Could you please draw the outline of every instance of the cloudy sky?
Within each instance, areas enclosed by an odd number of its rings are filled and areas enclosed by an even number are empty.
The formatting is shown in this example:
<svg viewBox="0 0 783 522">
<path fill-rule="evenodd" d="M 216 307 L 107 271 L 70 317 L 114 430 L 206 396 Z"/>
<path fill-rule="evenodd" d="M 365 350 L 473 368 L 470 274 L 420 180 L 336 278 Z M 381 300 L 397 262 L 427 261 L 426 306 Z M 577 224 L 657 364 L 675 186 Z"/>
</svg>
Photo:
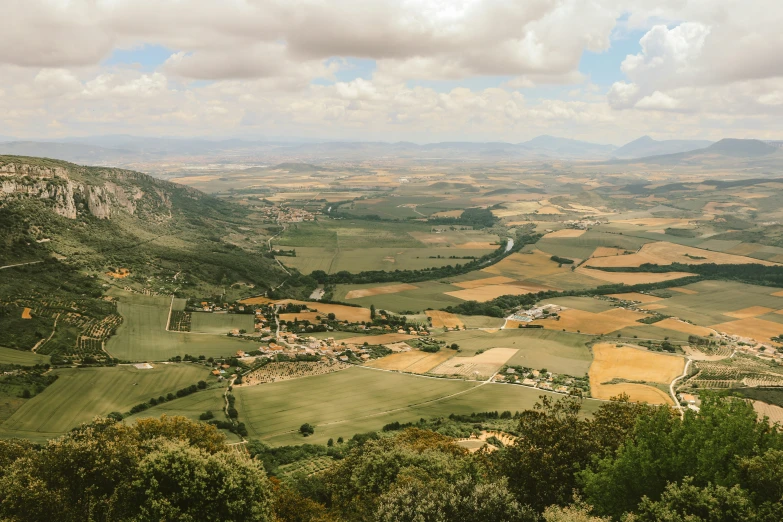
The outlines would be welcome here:
<svg viewBox="0 0 783 522">
<path fill-rule="evenodd" d="M 6 21 L 0 34 L 0 137 L 47 138 L 115 133 L 158 136 L 259 137 L 295 137 L 426 142 L 456 140 L 519 142 L 543 133 L 619 145 L 647 133 L 657 138 L 691 138 L 752 137 L 783 140 L 783 3 L 776 0 L 125 0 L 1 0 L 0 19 Z"/>
</svg>

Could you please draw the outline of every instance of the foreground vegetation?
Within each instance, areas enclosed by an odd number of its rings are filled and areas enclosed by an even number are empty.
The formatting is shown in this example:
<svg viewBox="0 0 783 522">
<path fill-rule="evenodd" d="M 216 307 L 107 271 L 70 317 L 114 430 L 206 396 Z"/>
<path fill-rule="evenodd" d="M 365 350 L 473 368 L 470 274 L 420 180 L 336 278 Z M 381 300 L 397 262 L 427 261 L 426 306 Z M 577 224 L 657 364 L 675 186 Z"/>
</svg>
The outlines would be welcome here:
<svg viewBox="0 0 783 522">
<path fill-rule="evenodd" d="M 101 418 L 41 447 L 21 440 L 0 441 L 0 516 L 7 520 L 48 521 L 56 511 L 58 520 L 139 520 L 418 521 L 422 520 L 513 521 L 729 521 L 776 521 L 783 517 L 783 434 L 765 422 L 758 422 L 751 407 L 742 400 L 705 396 L 700 414 L 689 411 L 683 417 L 668 408 L 633 404 L 621 399 L 604 404 L 590 419 L 581 415 L 579 398 L 545 399 L 533 409 L 512 416 L 509 412 L 446 419 L 446 425 L 503 422 L 516 425 L 516 443 L 504 447 L 495 437 L 498 451 L 472 453 L 454 444 L 452 438 L 437 432 L 439 423 L 418 423 L 408 428 L 395 422 L 379 433 L 367 433 L 324 445 L 271 449 L 255 441 L 244 447 L 227 445 L 213 426 L 180 418 L 142 419 L 132 425 Z M 312 474 L 287 472 L 293 462 L 314 462 L 317 457 L 323 470 Z"/>
</svg>

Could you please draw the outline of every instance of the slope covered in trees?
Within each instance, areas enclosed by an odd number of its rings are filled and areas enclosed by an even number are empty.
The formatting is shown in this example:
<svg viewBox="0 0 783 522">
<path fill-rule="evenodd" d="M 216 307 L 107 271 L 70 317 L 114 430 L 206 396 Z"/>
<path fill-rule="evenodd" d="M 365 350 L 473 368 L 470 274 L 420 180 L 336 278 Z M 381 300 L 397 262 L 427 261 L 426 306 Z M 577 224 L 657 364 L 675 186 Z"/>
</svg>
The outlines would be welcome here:
<svg viewBox="0 0 783 522">
<path fill-rule="evenodd" d="M 0 441 L 0 517 L 15 521 L 49 521 L 55 512 L 58 520 L 124 520 L 433 521 L 657 521 L 777 521 L 783 519 L 783 434 L 774 426 L 758 421 L 751 406 L 742 400 L 705 395 L 700 414 L 688 410 L 683 417 L 672 409 L 630 403 L 622 399 L 606 403 L 589 419 L 580 412 L 580 399 L 570 396 L 558 402 L 546 399 L 534 409 L 518 414 L 517 442 L 493 452 L 470 453 L 437 431 L 437 422 L 427 424 L 430 428 L 357 435 L 338 449 L 331 444 L 321 452 L 314 446 L 273 450 L 251 440 L 248 456 L 227 446 L 213 427 L 179 418 L 147 419 L 130 426 L 107 419 L 99 419 L 43 447 L 20 441 Z M 323 472 L 280 479 L 266 477 L 283 460 L 297 453 L 328 454 L 337 460 Z"/>
</svg>

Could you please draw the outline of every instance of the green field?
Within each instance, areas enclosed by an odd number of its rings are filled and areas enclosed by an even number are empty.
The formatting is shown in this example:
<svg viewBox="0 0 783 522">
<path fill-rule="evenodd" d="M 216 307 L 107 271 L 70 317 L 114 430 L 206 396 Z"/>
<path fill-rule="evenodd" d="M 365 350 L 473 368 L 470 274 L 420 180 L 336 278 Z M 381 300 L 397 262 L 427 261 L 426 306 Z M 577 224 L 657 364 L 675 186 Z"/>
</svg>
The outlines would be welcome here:
<svg viewBox="0 0 783 522">
<path fill-rule="evenodd" d="M 155 365 L 154 369 L 140 370 L 132 366 L 120 366 L 108 368 L 69 368 L 55 371 L 59 378 L 41 393 L 28 401 L 0 426 L 0 436 L 13 437 L 49 438 L 58 436 L 81 423 L 90 421 L 96 416 L 102 416 L 114 411 L 126 412 L 134 405 L 183 388 L 202 380 L 208 380 L 209 372 L 204 366 L 186 363 Z"/>
<path fill-rule="evenodd" d="M 198 392 L 148 409 L 142 412 L 126 417 L 125 422 L 134 422 L 139 419 L 143 418 L 158 417 L 162 415 L 173 416 L 184 416 L 193 420 L 198 420 L 200 414 L 211 410 L 217 419 L 223 419 L 221 412 L 224 405 L 224 388 L 212 388 L 207 390 Z"/>
<path fill-rule="evenodd" d="M 390 294 L 384 294 L 348 300 L 344 298 L 350 290 L 397 284 L 391 283 L 364 285 L 337 285 L 334 295 L 335 300 L 348 302 L 366 307 L 373 304 L 379 309 L 387 309 L 393 312 L 411 311 L 422 312 L 428 308 L 439 309 L 464 302 L 463 300 L 445 294 L 445 292 L 457 291 L 462 289 L 449 284 L 437 281 L 412 282 L 416 289 Z"/>
<path fill-rule="evenodd" d="M 567 258 L 584 259 L 588 258 L 597 247 L 615 247 L 635 251 L 644 244 L 650 242 L 650 239 L 605 232 L 594 229 L 586 231 L 581 237 L 571 238 L 557 238 L 541 239 L 536 245 L 541 251 Z"/>
<path fill-rule="evenodd" d="M 170 298 L 135 295 L 130 296 L 122 295 L 118 304 L 118 311 L 123 317 L 123 322 L 118 329 L 116 335 L 111 337 L 107 343 L 106 349 L 112 356 L 121 360 L 138 361 L 154 361 L 167 360 L 173 356 L 189 354 L 193 355 L 218 356 L 232 355 L 238 350 L 244 350 L 253 345 L 246 341 L 230 338 L 224 335 L 216 335 L 193 333 L 169 332 L 165 330 L 168 317 Z M 205 319 L 205 325 L 210 321 L 221 321 L 222 319 Z M 245 316 L 251 320 L 250 330 L 252 331 L 252 316 Z M 196 322 L 195 316 L 212 314 L 193 314 Z M 228 315 L 215 317 L 233 317 Z"/>
<path fill-rule="evenodd" d="M 521 411 L 532 407 L 545 392 L 522 386 L 494 384 L 480 386 L 473 383 L 436 379 L 356 368 L 328 375 L 253 387 L 236 389 L 240 420 L 244 419 L 252 437 L 258 437 L 269 444 L 278 445 L 309 443 L 325 443 L 329 438 L 350 437 L 356 433 L 380 430 L 385 424 L 396 421 L 409 422 L 427 418 L 492 410 Z M 315 435 L 305 439 L 295 431 L 304 421 L 316 425 Z M 600 403 L 588 399 L 584 403 L 586 412 L 593 412 Z M 360 396 L 355 390 L 363 390 Z"/>
<path fill-rule="evenodd" d="M 250 314 L 226 314 L 204 313 L 193 312 L 191 316 L 191 332 L 202 333 L 208 333 L 220 335 L 224 335 L 234 329 L 240 330 L 243 329 L 248 332 L 254 332 L 254 316 Z"/>
<path fill-rule="evenodd" d="M 660 313 L 681 318 L 702 326 L 709 326 L 737 319 L 733 317 L 722 315 L 726 312 L 731 312 L 754 306 L 761 306 L 776 309 L 783 309 L 783 297 L 769 295 L 781 289 L 724 281 L 702 281 L 685 287 L 699 293 L 695 294 L 684 294 L 669 290 L 660 290 L 652 293 L 662 296 L 671 296 L 663 301 L 657 302 L 666 306 Z M 776 314 L 771 314 L 761 319 L 779 322 L 783 320 L 783 316 Z"/>
<path fill-rule="evenodd" d="M 381 414 L 393 410 L 403 410 L 417 404 L 451 395 L 472 388 L 476 383 L 463 381 L 413 377 L 395 373 L 359 368 L 350 369 L 320 376 L 235 389 L 240 416 L 246 424 L 251 437 L 267 438 L 284 434 L 299 427 L 304 422 L 320 425 L 338 422 L 355 421 L 368 416 Z"/>
<path fill-rule="evenodd" d="M 520 350 L 509 360 L 508 364 L 527 366 L 536 369 L 545 368 L 552 372 L 580 376 L 586 373 L 592 359 L 591 353 L 585 344 L 593 338 L 584 335 L 541 329 L 508 329 L 492 333 L 474 330 L 453 332 L 446 332 L 435 337 L 449 344 L 458 343 L 460 350 L 458 356 L 465 357 L 475 355 L 477 351 L 495 348 L 514 348 Z"/>
<path fill-rule="evenodd" d="M 467 328 L 499 328 L 503 326 L 505 322 L 504 318 L 500 318 L 485 316 L 473 316 L 461 315 L 457 314 L 459 318 Z"/>
<path fill-rule="evenodd" d="M 38 364 L 45 364 L 49 362 L 49 357 L 45 355 L 37 354 L 33 352 L 0 347 L 0 364 L 13 364 L 27 366 Z"/>
<path fill-rule="evenodd" d="M 436 242 L 431 244 L 424 243 L 414 237 L 410 233 L 428 234 L 432 228 L 428 225 L 414 222 L 380 223 L 368 221 L 332 220 L 327 219 L 312 223 L 298 223 L 289 227 L 283 235 L 274 242 L 283 249 L 296 249 L 296 257 L 278 256 L 279 261 L 306 274 L 318 269 L 333 273 L 343 270 L 354 272 L 377 270 L 409 270 L 443 266 L 458 263 L 464 263 L 465 259 L 448 259 L 452 256 L 462 257 L 471 256 L 479 257 L 496 249 L 496 246 L 478 249 L 460 248 L 459 245 L 470 242 L 497 242 L 499 237 L 482 231 L 466 230 L 447 231 L 435 236 Z"/>
</svg>

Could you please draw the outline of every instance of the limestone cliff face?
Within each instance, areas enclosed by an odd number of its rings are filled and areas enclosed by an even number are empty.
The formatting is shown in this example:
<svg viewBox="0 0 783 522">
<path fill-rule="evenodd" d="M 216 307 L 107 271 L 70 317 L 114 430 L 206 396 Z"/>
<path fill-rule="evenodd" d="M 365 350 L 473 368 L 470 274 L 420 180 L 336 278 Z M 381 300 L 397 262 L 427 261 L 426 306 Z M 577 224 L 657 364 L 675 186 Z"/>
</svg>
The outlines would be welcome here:
<svg viewBox="0 0 783 522">
<path fill-rule="evenodd" d="M 153 186 L 147 193 L 137 185 L 141 175 L 124 171 L 108 169 L 97 176 L 93 175 L 88 179 L 83 173 L 70 171 L 62 167 L 53 167 L 20 163 L 0 164 L 0 204 L 3 199 L 18 197 L 30 197 L 50 200 L 53 211 L 62 216 L 71 219 L 76 219 L 80 213 L 87 213 L 100 219 L 110 219 L 115 212 L 122 211 L 135 215 L 139 206 L 143 201 L 145 209 L 154 214 L 167 215 L 171 205 L 169 196 L 165 191 Z"/>
</svg>

